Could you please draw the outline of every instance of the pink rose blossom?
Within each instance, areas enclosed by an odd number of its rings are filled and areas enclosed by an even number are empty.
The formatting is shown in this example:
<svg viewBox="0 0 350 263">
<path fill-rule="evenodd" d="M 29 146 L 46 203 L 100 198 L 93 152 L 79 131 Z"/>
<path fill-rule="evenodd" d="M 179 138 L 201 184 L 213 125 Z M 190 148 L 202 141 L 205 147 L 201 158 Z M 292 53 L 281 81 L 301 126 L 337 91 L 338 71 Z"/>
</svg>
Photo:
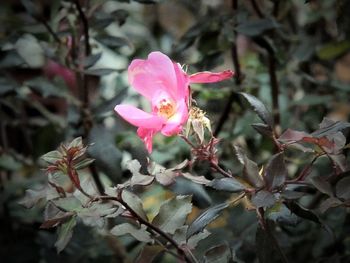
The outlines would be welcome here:
<svg viewBox="0 0 350 263">
<path fill-rule="evenodd" d="M 138 128 L 137 132 L 139 137 L 143 140 L 149 153 L 152 153 L 152 141 L 153 135 L 159 132 L 166 136 L 170 136 L 180 133 L 188 118 L 189 96 L 189 84 L 194 83 L 209 83 L 216 82 L 233 77 L 233 72 L 229 70 L 218 73 L 204 72 L 200 72 L 192 75 L 188 75 L 184 72 L 179 64 L 173 62 L 165 55 L 160 52 L 151 52 L 146 60 L 136 59 L 132 61 L 128 69 L 128 78 L 131 85 L 139 93 L 151 102 L 152 113 L 148 113 L 141 110 L 130 105 L 117 105 L 114 110 L 128 122 Z"/>
</svg>

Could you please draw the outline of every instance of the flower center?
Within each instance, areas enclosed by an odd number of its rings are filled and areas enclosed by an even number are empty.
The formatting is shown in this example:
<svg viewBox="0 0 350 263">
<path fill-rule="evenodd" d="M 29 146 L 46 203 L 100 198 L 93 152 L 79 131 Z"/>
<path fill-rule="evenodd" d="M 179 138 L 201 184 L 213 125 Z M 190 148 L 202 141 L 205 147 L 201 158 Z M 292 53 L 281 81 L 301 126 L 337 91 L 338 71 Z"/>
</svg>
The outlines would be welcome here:
<svg viewBox="0 0 350 263">
<path fill-rule="evenodd" d="M 158 109 L 158 115 L 164 117 L 168 119 L 174 115 L 175 111 L 175 106 L 173 102 L 169 100 L 165 99 L 163 99 L 159 102 Z"/>
</svg>

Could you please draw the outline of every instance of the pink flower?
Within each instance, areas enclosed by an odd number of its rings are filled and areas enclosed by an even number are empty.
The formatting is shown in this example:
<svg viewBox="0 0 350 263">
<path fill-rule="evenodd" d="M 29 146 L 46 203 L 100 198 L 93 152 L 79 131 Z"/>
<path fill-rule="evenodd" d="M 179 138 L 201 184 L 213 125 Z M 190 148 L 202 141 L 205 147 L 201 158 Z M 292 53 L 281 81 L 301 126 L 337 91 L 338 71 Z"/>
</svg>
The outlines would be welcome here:
<svg viewBox="0 0 350 263">
<path fill-rule="evenodd" d="M 139 137 L 143 140 L 149 153 L 152 153 L 152 141 L 153 135 L 159 132 L 166 136 L 170 136 L 180 133 L 188 118 L 189 92 L 189 83 L 209 83 L 216 82 L 233 77 L 233 72 L 229 70 L 220 73 L 200 72 L 192 75 L 188 75 L 184 72 L 179 64 L 173 62 L 165 55 L 160 52 L 151 52 L 146 60 L 136 59 L 132 61 L 128 69 L 128 76 L 130 84 L 151 103 L 152 112 L 148 113 L 141 110 L 130 105 L 117 105 L 114 110 L 128 122 L 138 128 L 137 132 Z"/>
</svg>

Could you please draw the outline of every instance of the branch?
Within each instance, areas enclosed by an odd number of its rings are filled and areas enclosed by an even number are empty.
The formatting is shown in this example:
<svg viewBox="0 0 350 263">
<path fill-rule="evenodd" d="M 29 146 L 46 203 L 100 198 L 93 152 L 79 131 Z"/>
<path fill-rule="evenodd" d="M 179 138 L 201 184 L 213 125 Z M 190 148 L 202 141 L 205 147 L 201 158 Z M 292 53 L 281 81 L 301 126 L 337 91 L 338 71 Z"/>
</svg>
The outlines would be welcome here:
<svg viewBox="0 0 350 263">
<path fill-rule="evenodd" d="M 120 196 L 116 197 L 105 195 L 106 196 L 101 196 L 97 197 L 93 200 L 91 201 L 102 200 L 110 200 L 119 202 L 122 206 L 124 206 L 127 211 L 141 224 L 145 225 L 146 226 L 153 231 L 161 236 L 177 249 L 179 255 L 181 255 L 184 260 L 189 263 L 196 262 L 198 261 L 194 258 L 190 258 L 185 251 L 172 237 L 156 226 L 139 216 Z"/>
<path fill-rule="evenodd" d="M 78 11 L 81 21 L 83 25 L 84 36 L 85 48 L 85 52 L 86 56 L 90 55 L 91 51 L 91 48 L 89 42 L 89 26 L 88 21 L 85 15 L 79 2 L 79 0 L 74 0 L 74 2 Z"/>
</svg>

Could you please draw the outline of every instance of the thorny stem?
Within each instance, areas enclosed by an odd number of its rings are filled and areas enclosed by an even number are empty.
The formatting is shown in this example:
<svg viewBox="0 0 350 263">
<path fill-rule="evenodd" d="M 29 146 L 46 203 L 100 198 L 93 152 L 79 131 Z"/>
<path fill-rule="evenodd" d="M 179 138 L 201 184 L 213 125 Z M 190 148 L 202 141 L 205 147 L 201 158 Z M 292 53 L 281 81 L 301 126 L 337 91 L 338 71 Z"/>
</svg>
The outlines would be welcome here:
<svg viewBox="0 0 350 263">
<path fill-rule="evenodd" d="M 99 196 L 93 199 L 92 200 L 92 201 L 101 200 L 111 200 L 119 202 L 139 223 L 144 225 L 161 236 L 177 249 L 179 255 L 188 263 L 197 262 L 197 261 L 192 254 L 193 259 L 189 257 L 184 249 L 170 236 L 162 230 L 156 226 L 144 219 L 140 216 L 121 198 L 120 193 L 118 197 L 108 196 L 109 195 Z"/>
<path fill-rule="evenodd" d="M 304 180 L 306 177 L 310 172 L 311 168 L 317 159 L 321 156 L 322 156 L 322 154 L 320 155 L 316 155 L 310 163 L 305 167 L 304 168 L 300 173 L 298 177 L 292 180 L 288 181 L 285 182 L 287 183 L 294 183 L 304 181 Z"/>
</svg>

